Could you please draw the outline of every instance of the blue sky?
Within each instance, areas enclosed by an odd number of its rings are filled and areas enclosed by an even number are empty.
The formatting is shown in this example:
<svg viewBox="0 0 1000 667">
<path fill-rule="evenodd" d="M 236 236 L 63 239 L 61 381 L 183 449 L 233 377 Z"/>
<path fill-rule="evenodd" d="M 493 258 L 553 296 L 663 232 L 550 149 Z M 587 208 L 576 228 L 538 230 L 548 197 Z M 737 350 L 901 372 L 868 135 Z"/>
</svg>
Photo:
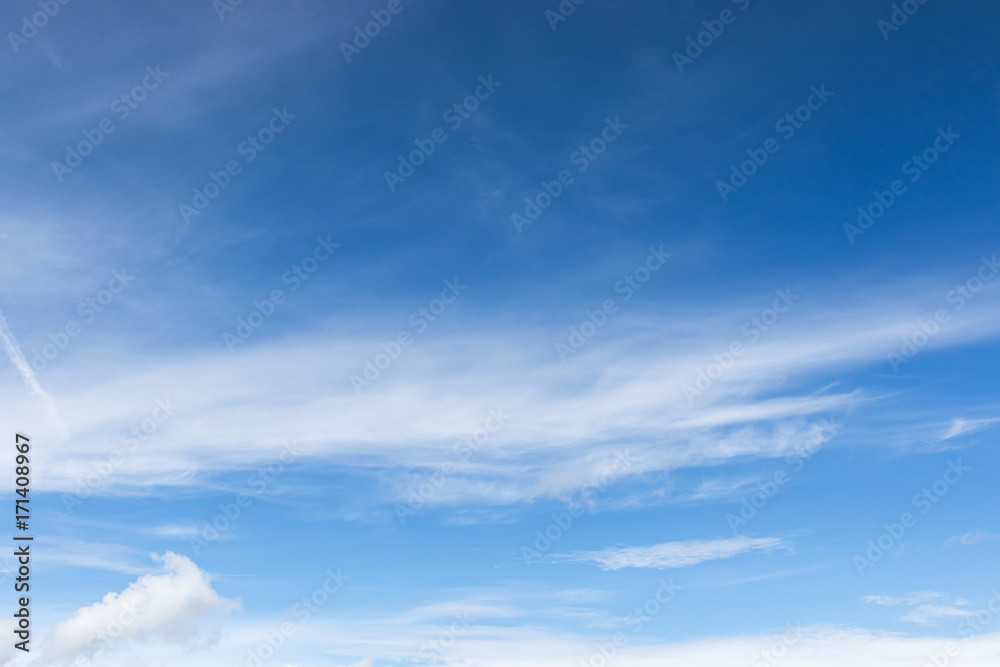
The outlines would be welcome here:
<svg viewBox="0 0 1000 667">
<path fill-rule="evenodd" d="M 0 649 L 5 664 L 375 666 L 409 664 L 606 665 L 921 665 L 940 655 L 967 665 L 994 665 L 1000 648 L 1000 581 L 991 574 L 1000 549 L 994 478 L 1000 429 L 997 198 L 1000 78 L 994 44 L 1000 10 L 981 2 L 787 4 L 764 0 L 664 3 L 599 0 L 483 5 L 404 0 L 389 2 L 18 2 L 4 8 L 0 256 L 0 340 L 7 355 L 0 381 L 3 432 L 33 437 L 33 652 Z"/>
</svg>

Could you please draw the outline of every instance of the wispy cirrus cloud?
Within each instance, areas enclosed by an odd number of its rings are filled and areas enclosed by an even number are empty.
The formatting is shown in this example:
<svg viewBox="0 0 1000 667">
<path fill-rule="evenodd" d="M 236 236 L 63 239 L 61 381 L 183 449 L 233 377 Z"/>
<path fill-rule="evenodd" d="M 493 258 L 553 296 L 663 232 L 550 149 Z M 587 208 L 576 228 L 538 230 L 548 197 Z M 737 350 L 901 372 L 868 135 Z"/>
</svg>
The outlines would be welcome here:
<svg viewBox="0 0 1000 667">
<path fill-rule="evenodd" d="M 147 554 L 138 549 L 119 544 L 95 542 L 62 536 L 50 536 L 47 540 L 47 548 L 36 556 L 38 560 L 56 566 L 100 570 L 130 574 L 142 574 L 151 571 L 147 561 L 142 563 Z"/>
<path fill-rule="evenodd" d="M 68 434 L 68 430 L 63 421 L 53 398 L 41 387 L 33 370 L 25 357 L 7 323 L 2 311 L 0 311 L 0 340 L 9 359 L 27 387 L 38 397 L 43 401 L 49 415 L 56 425 L 58 433 L 65 438 Z"/>
<path fill-rule="evenodd" d="M 763 551 L 771 551 L 789 547 L 786 542 L 779 538 L 753 538 L 740 536 L 715 540 L 698 540 L 678 541 L 642 547 L 613 547 L 598 551 L 586 551 L 562 556 L 571 561 L 593 563 L 606 570 L 617 570 L 625 568 L 643 568 L 666 569 L 686 567 L 710 561 L 726 559 L 745 553 Z"/>
<path fill-rule="evenodd" d="M 232 355 L 222 345 L 149 355 L 137 347 L 108 356 L 104 345 L 120 345 L 118 340 L 81 339 L 80 355 L 110 358 L 97 376 L 68 359 L 46 377 L 59 388 L 60 408 L 76 434 L 72 449 L 55 450 L 46 482 L 61 490 L 70 489 L 126 430 L 143 421 L 156 397 L 169 396 L 184 407 L 155 436 L 156 448 L 122 462 L 103 494 L 190 485 L 218 472 L 251 467 L 270 460 L 290 436 L 304 444 L 306 460 L 336 463 L 360 474 L 378 474 L 383 482 L 376 502 L 397 502 L 410 485 L 408 476 L 454 458 L 454 442 L 482 423 L 488 411 L 500 407 L 512 417 L 481 454 L 458 469 L 430 503 L 518 504 L 544 498 L 562 498 L 585 486 L 613 448 L 624 442 L 635 455 L 629 479 L 687 468 L 719 466 L 740 460 L 778 458 L 790 452 L 806 438 L 812 421 L 869 406 L 880 397 L 857 387 L 834 390 L 827 379 L 818 380 L 827 370 L 883 363 L 899 337 L 911 329 L 912 309 L 894 306 L 863 307 L 802 307 L 796 318 L 766 334 L 691 406 L 681 390 L 712 357 L 721 315 L 692 306 L 683 315 L 684 324 L 635 311 L 621 320 L 623 334 L 608 334 L 566 365 L 537 342 L 553 336 L 548 327 L 475 333 L 463 327 L 423 338 L 388 368 L 370 389 L 357 395 L 349 379 L 379 347 L 371 339 L 343 333 L 255 339 Z M 982 295 L 984 310 L 968 312 L 934 340 L 934 346 L 956 345 L 1000 335 L 1000 324 Z M 32 406 L 10 391 L 11 405 L 30 416 Z M 745 313 L 737 309 L 726 317 L 737 325 Z M 393 419 L 385 419 L 385 405 L 393 405 Z M 705 488 L 705 500 L 720 489 Z M 195 443 L 212 442 L 207 450 Z"/>
<path fill-rule="evenodd" d="M 566 655 L 589 656 L 594 650 L 594 636 L 542 625 L 518 626 L 470 618 L 467 630 L 452 617 L 440 619 L 436 625 L 418 625 L 373 619 L 342 616 L 320 619 L 297 629 L 295 647 L 289 650 L 291 665 L 363 665 L 372 659 L 376 664 L 412 661 L 431 640 L 448 635 L 449 628 L 463 628 L 439 663 L 447 667 L 475 664 L 485 667 L 516 667 L 526 665 L 524 656 L 531 656 L 530 665 L 553 666 L 568 664 Z M 631 646 L 615 655 L 614 663 L 623 667 L 651 667 L 670 663 L 694 667 L 716 667 L 723 664 L 747 664 L 778 644 L 786 649 L 780 661 L 783 667 L 838 667 L 846 662 L 859 667 L 878 667 L 923 664 L 928 654 L 940 651 L 948 637 L 916 636 L 857 628 L 816 625 L 798 627 L 792 643 L 784 630 L 673 641 L 656 639 Z M 243 658 L 247 647 L 255 646 L 266 627 L 230 632 L 225 643 L 212 653 L 191 656 L 189 664 L 200 667 Z M 1000 648 L 1000 633 L 977 635 L 963 646 L 963 664 L 969 667 L 995 667 L 995 655 Z M 345 656 L 338 661 L 331 661 L 330 655 Z"/>
<path fill-rule="evenodd" d="M 986 541 L 991 541 L 1000 539 L 1000 535 L 990 533 L 984 530 L 977 530 L 968 532 L 964 534 L 950 537 L 944 544 L 945 547 L 962 546 L 974 546 Z"/>
<path fill-rule="evenodd" d="M 976 612 L 965 608 L 969 603 L 965 600 L 951 600 L 946 593 L 931 591 L 923 591 L 900 597 L 884 596 L 866 596 L 862 599 L 867 603 L 885 606 L 899 606 L 912 608 L 900 619 L 906 622 L 927 625 L 931 625 L 945 618 L 975 616 Z"/>
<path fill-rule="evenodd" d="M 980 430 L 989 426 L 1000 422 L 1000 418 L 978 419 L 967 420 L 963 418 L 954 418 L 944 434 L 940 439 L 947 440 L 975 431 Z"/>
</svg>

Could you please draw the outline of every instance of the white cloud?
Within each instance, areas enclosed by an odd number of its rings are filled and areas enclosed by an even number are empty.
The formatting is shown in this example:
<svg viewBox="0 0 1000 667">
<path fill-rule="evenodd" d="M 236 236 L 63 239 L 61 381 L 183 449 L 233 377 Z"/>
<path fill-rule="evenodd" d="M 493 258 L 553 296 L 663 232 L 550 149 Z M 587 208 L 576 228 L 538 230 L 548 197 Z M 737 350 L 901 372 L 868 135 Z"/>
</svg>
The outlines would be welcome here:
<svg viewBox="0 0 1000 667">
<path fill-rule="evenodd" d="M 370 617 L 345 611 L 335 616 L 318 616 L 295 627 L 295 641 L 285 645 L 274 664 L 304 667 L 331 665 L 371 667 L 377 664 L 408 664 L 419 661 L 429 642 L 455 632 L 455 609 L 471 608 L 479 604 L 525 604 L 525 614 L 569 604 L 579 613 L 592 610 L 597 616 L 573 616 L 588 619 L 589 630 L 577 633 L 565 629 L 566 613 L 551 615 L 561 623 L 554 627 L 535 619 L 513 624 L 508 614 L 478 616 L 470 612 L 468 626 L 437 656 L 441 667 L 567 667 L 589 659 L 596 645 L 621 628 L 621 619 L 609 616 L 606 602 L 616 596 L 613 592 L 592 591 L 522 596 L 505 589 L 435 606 L 431 614 L 424 610 Z M 781 667 L 839 667 L 846 662 L 854 667 L 910 667 L 924 664 L 927 654 L 941 651 L 955 636 L 917 636 L 847 627 L 801 626 L 790 640 L 784 628 L 753 634 L 702 637 L 688 640 L 669 640 L 652 630 L 621 648 L 613 660 L 615 667 L 659 667 L 665 664 L 689 667 L 716 667 L 720 665 L 748 665 L 764 651 L 784 642 Z M 276 628 L 280 618 L 257 618 L 233 621 L 218 643 L 197 654 L 183 653 L 179 648 L 142 644 L 135 653 L 147 664 L 182 664 L 199 667 L 246 663 L 247 650 L 259 646 L 264 636 Z M 1000 651 L 1000 633 L 976 635 L 960 643 L 962 667 L 996 667 L 996 656 Z M 918 599 L 938 599 L 932 595 Z"/>
<path fill-rule="evenodd" d="M 899 597 L 873 595 L 863 596 L 863 600 L 868 603 L 884 606 L 911 606 L 932 601 L 947 598 L 945 593 L 933 591 L 912 592 L 909 596 Z"/>
<path fill-rule="evenodd" d="M 686 567 L 709 561 L 729 558 L 739 554 L 755 551 L 769 551 L 787 546 L 781 538 L 753 538 L 740 536 L 732 538 L 713 540 L 700 540 L 678 541 L 643 547 L 612 547 L 600 551 L 580 552 L 566 556 L 569 560 L 594 563 L 606 570 L 616 570 L 629 567 L 662 569 Z"/>
<path fill-rule="evenodd" d="M 946 644 L 955 641 L 953 637 L 912 636 L 859 629 L 823 626 L 803 626 L 799 635 L 790 641 L 785 631 L 748 635 L 708 637 L 683 641 L 645 640 L 632 642 L 618 651 L 611 662 L 616 667 L 661 667 L 665 665 L 683 665 L 687 667 L 717 667 L 721 665 L 751 665 L 756 657 L 766 664 L 762 653 L 784 642 L 787 652 L 783 651 L 779 667 L 840 667 L 846 663 L 856 667 L 911 667 L 927 663 L 927 654 L 943 651 Z M 474 624 L 439 658 L 441 667 L 476 665 L 482 667 L 567 667 L 588 660 L 597 651 L 594 644 L 613 634 L 579 635 L 548 627 L 511 627 L 500 624 Z M 429 627 L 387 626 L 383 622 L 341 618 L 303 627 L 297 635 L 297 650 L 316 659 L 297 659 L 295 664 L 329 664 L 328 655 L 371 656 L 376 663 L 405 663 L 413 661 L 426 641 L 440 635 L 448 626 Z M 996 667 L 996 656 L 1000 649 L 999 633 L 974 637 L 961 644 L 961 664 L 965 667 Z"/>
<path fill-rule="evenodd" d="M 64 566 L 113 571 L 132 575 L 147 573 L 150 568 L 145 564 L 139 566 L 138 561 L 146 555 L 136 549 L 113 543 L 95 543 L 68 537 L 54 536 L 47 539 L 47 548 L 39 553 L 37 557 L 39 561 Z"/>
<path fill-rule="evenodd" d="M 703 480 L 699 485 L 686 499 L 694 501 L 699 500 L 705 500 L 725 498 L 729 498 L 740 494 L 755 484 L 761 482 L 756 478 L 745 478 L 741 479 L 713 479 Z"/>
<path fill-rule="evenodd" d="M 10 667 L 15 664 L 14 659 L 14 655 L 22 652 L 14 647 L 14 641 L 8 641 L 0 645 L 0 664 L 4 667 Z M 15 631 L 18 629 L 14 619 L 0 619 L 0 632 L 6 637 L 15 637 Z"/>
<path fill-rule="evenodd" d="M 894 606 L 913 607 L 900 620 L 925 625 L 930 625 L 945 618 L 974 616 L 976 612 L 962 608 L 968 606 L 968 600 L 950 600 L 945 593 L 930 591 L 916 592 L 904 597 L 874 596 L 864 596 L 863 601 L 870 603 L 885 606 Z"/>
<path fill-rule="evenodd" d="M 60 415 L 54 400 L 41 386 L 38 381 L 35 373 L 27 361 L 7 323 L 2 311 L 0 311 L 0 340 L 8 357 L 27 387 L 43 401 L 49 415 L 57 427 L 57 432 L 64 437 L 68 436 L 68 431 Z"/>
<path fill-rule="evenodd" d="M 185 540 L 200 535 L 203 529 L 197 525 L 191 524 L 186 525 L 174 524 L 167 524 L 150 529 L 150 533 L 157 536 Z"/>
<path fill-rule="evenodd" d="M 948 440 L 978 430 L 985 428 L 996 423 L 1000 423 L 1000 418 L 980 419 L 967 420 L 963 418 L 954 418 L 949 427 L 941 439 Z"/>
<path fill-rule="evenodd" d="M 949 605 L 922 604 L 916 607 L 901 618 L 905 621 L 925 625 L 931 625 L 942 619 L 953 617 L 966 617 L 975 616 L 977 612 L 967 609 L 963 609 L 957 606 Z"/>
<path fill-rule="evenodd" d="M 128 640 L 151 640 L 173 644 L 196 645 L 201 639 L 200 624 L 214 615 L 223 616 L 239 606 L 238 601 L 221 597 L 212 587 L 209 576 L 186 557 L 169 552 L 162 556 L 153 556 L 161 565 L 160 572 L 141 576 L 120 593 L 110 592 L 99 602 L 76 611 L 72 617 L 56 625 L 43 657 L 54 660 L 71 658 L 79 654 L 91 655 L 105 644 L 101 637 L 113 637 L 113 648 Z"/>
<path fill-rule="evenodd" d="M 802 311 L 763 337 L 691 406 L 682 390 L 738 330 L 742 312 L 706 313 L 693 306 L 670 321 L 640 314 L 623 314 L 618 329 L 629 336 L 596 338 L 570 362 L 562 365 L 551 349 L 537 346 L 555 331 L 445 331 L 420 339 L 360 397 L 348 381 L 379 348 L 369 338 L 331 329 L 321 337 L 253 338 L 231 355 L 220 340 L 216 349 L 176 351 L 171 358 L 128 350 L 128 343 L 81 337 L 78 354 L 46 369 L 46 382 L 58 390 L 61 411 L 75 433 L 74 443 L 56 446 L 46 453 L 46 490 L 69 490 L 120 442 L 120 434 L 147 418 L 156 398 L 171 397 L 179 407 L 140 456 L 127 456 L 100 493 L 147 492 L 156 485 L 188 486 L 204 481 L 205 474 L 251 467 L 275 458 L 288 437 L 300 441 L 310 460 L 330 461 L 363 475 L 379 475 L 379 497 L 359 499 L 358 503 L 396 502 L 409 496 L 412 471 L 435 467 L 452 458 L 455 440 L 483 424 L 489 410 L 502 407 L 510 419 L 476 458 L 461 466 L 427 503 L 509 505 L 571 495 L 621 446 L 635 453 L 630 479 L 686 468 L 720 466 L 739 459 L 781 457 L 800 446 L 817 420 L 841 416 L 879 399 L 851 389 L 815 391 L 828 371 L 886 362 L 885 355 L 912 326 L 911 310 L 880 304 L 865 310 L 844 306 Z M 983 295 L 984 316 L 971 310 L 933 339 L 935 347 L 995 336 L 1000 328 Z M 44 429 L 44 415 L 34 415 L 20 388 L 0 380 L 0 399 Z M 913 432 L 897 429 L 884 441 L 896 445 L 925 437 L 927 416 L 906 420 Z M 78 360 L 101 358 L 99 377 Z M 882 441 L 882 434 L 869 430 L 872 441 Z M 113 356 L 104 347 L 118 346 Z"/>
<path fill-rule="evenodd" d="M 974 546 L 979 544 L 984 541 L 988 541 L 1000 539 L 1000 535 L 991 534 L 984 530 L 978 530 L 965 533 L 962 535 L 958 535 L 948 538 L 945 543 L 945 547 L 958 546 Z"/>
</svg>

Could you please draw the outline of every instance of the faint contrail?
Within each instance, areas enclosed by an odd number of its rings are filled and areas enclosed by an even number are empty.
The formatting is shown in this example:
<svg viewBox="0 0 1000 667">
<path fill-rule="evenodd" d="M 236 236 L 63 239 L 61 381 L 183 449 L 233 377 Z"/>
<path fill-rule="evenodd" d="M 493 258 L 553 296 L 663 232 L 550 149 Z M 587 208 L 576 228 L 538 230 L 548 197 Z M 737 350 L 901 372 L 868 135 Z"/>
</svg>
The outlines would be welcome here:
<svg viewBox="0 0 1000 667">
<path fill-rule="evenodd" d="M 68 430 L 60 417 L 54 400 L 48 393 L 44 391 L 37 380 L 35 374 L 18 345 L 14 336 L 8 327 L 2 311 L 0 311 L 0 336 L 5 351 L 27 387 L 43 400 L 61 435 L 68 436 Z"/>
</svg>

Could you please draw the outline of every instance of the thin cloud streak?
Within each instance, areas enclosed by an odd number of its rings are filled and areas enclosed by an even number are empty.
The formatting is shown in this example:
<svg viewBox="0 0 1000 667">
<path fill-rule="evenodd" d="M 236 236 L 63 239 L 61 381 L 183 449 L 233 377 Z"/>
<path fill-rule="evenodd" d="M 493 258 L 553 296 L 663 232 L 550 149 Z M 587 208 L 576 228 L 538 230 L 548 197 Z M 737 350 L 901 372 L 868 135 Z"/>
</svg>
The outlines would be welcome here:
<svg viewBox="0 0 1000 667">
<path fill-rule="evenodd" d="M 740 554 L 757 551 L 771 551 L 786 547 L 786 543 L 781 538 L 752 538 L 740 536 L 733 538 L 714 540 L 700 540 L 678 541 L 642 547 L 615 547 L 597 551 L 580 552 L 563 556 L 568 560 L 595 564 L 605 570 L 617 570 L 627 568 L 669 569 L 687 567 L 714 560 L 727 559 Z"/>
<path fill-rule="evenodd" d="M 61 436 L 65 438 L 70 434 L 60 416 L 54 399 L 41 387 L 33 370 L 27 361 L 7 323 L 2 311 L 0 311 L 0 339 L 11 362 L 27 387 L 43 401 L 51 418 L 55 423 Z"/>
</svg>

